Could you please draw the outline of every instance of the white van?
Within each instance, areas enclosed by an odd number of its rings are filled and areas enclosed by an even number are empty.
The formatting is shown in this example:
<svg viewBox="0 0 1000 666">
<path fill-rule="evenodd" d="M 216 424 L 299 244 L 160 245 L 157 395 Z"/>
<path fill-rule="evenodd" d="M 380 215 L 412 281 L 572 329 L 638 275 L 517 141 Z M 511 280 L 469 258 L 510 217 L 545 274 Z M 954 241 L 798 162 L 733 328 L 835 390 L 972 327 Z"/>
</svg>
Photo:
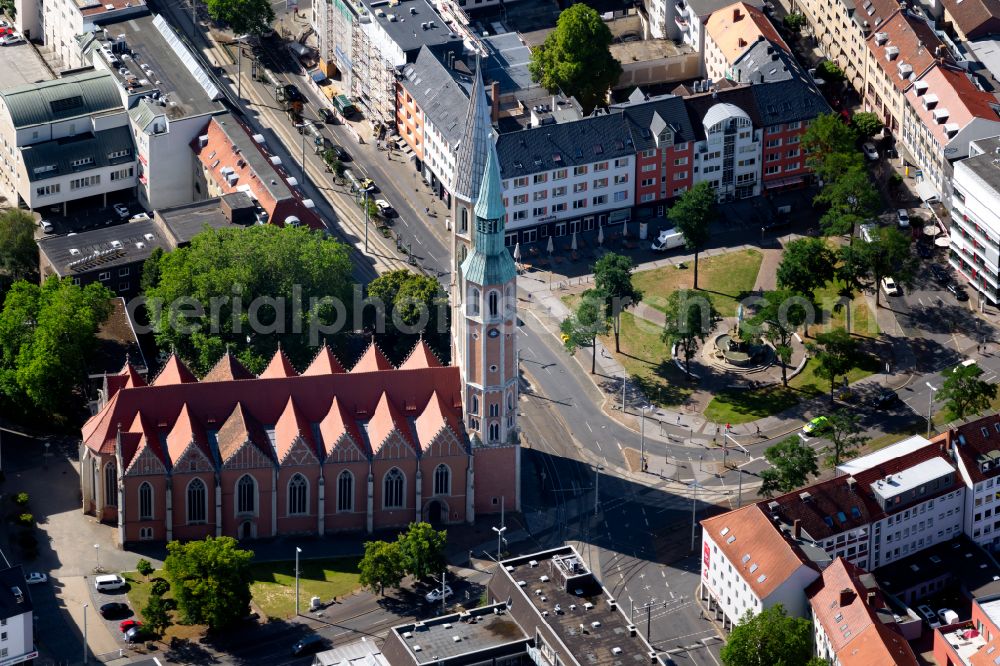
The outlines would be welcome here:
<svg viewBox="0 0 1000 666">
<path fill-rule="evenodd" d="M 657 239 L 652 242 L 651 249 L 658 252 L 676 248 L 684 245 L 685 241 L 684 235 L 675 228 L 665 230 L 661 231 Z"/>
<path fill-rule="evenodd" d="M 103 592 L 116 591 L 122 589 L 126 584 L 125 580 L 120 576 L 116 574 L 109 575 L 101 575 L 94 578 L 95 589 L 99 592 Z"/>
</svg>

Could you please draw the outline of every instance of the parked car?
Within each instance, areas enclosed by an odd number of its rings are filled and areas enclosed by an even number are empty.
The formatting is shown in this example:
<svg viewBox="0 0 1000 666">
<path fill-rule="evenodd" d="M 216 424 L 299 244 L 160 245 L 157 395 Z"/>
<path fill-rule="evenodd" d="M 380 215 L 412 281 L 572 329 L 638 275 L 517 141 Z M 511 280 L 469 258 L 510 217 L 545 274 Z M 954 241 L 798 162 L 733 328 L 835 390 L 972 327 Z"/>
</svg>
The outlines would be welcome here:
<svg viewBox="0 0 1000 666">
<path fill-rule="evenodd" d="M 895 281 L 890 277 L 886 277 L 881 280 L 881 286 L 884 293 L 888 296 L 897 296 L 901 293 Z"/>
<path fill-rule="evenodd" d="M 819 416 L 810 420 L 803 428 L 803 433 L 808 434 L 817 433 L 823 431 L 827 426 L 828 428 L 829 420 L 827 416 Z"/>
<path fill-rule="evenodd" d="M 338 160 L 342 162 L 347 162 L 352 161 L 352 157 L 342 146 L 335 144 L 330 144 L 329 149 L 333 151 L 337 157 Z"/>
<path fill-rule="evenodd" d="M 931 264 L 930 270 L 934 278 L 939 282 L 943 284 L 947 284 L 951 282 L 951 276 L 947 269 L 940 265 L 936 264 Z"/>
<path fill-rule="evenodd" d="M 905 209 L 897 209 L 897 221 L 900 228 L 907 228 L 910 226 L 910 222 L 907 210 Z"/>
<path fill-rule="evenodd" d="M 872 161 L 875 161 L 879 159 L 879 155 L 875 145 L 871 142 L 867 142 L 863 144 L 862 148 L 866 158 Z"/>
<path fill-rule="evenodd" d="M 112 602 L 101 605 L 99 609 L 101 616 L 106 619 L 113 619 L 124 618 L 132 615 L 132 610 L 126 603 L 120 602 Z"/>
<path fill-rule="evenodd" d="M 48 578 L 46 574 L 38 572 L 29 572 L 25 577 L 26 583 L 29 585 L 39 584 L 47 582 Z"/>
<path fill-rule="evenodd" d="M 967 293 L 960 285 L 953 283 L 949 283 L 946 287 L 947 290 L 955 296 L 956 300 L 963 302 L 968 301 L 969 297 Z"/>
<path fill-rule="evenodd" d="M 366 178 L 361 181 L 360 186 L 361 190 L 369 190 L 376 193 L 380 191 L 373 180 L 370 178 Z"/>
<path fill-rule="evenodd" d="M 312 654 L 320 651 L 326 644 L 326 640 L 321 636 L 317 634 L 311 634 L 302 638 L 293 645 L 292 650 L 292 655 L 297 657 L 308 654 Z"/>
<path fill-rule="evenodd" d="M 917 611 L 932 629 L 939 628 L 941 624 L 933 610 L 929 606 L 923 605 L 919 605 Z"/>
<path fill-rule="evenodd" d="M 20 34 L 16 33 L 11 33 L 0 37 L 0 46 L 10 46 L 25 43 L 25 39 Z"/>
<path fill-rule="evenodd" d="M 442 597 L 447 598 L 453 595 L 452 589 L 447 585 L 445 585 L 443 593 L 441 587 L 436 587 L 425 595 L 425 600 L 432 603 L 434 602 L 441 601 Z"/>
<path fill-rule="evenodd" d="M 665 251 L 679 247 L 684 244 L 684 235 L 675 228 L 662 230 L 656 239 L 652 242 L 651 249 L 654 251 Z"/>
<path fill-rule="evenodd" d="M 116 574 L 110 574 L 108 575 L 102 575 L 95 577 L 94 581 L 95 589 L 100 592 L 116 591 L 125 587 L 126 583 L 122 577 Z"/>
<path fill-rule="evenodd" d="M 121 622 L 119 626 L 121 632 L 124 633 L 135 627 L 141 627 L 142 623 L 134 619 L 128 619 Z"/>
<path fill-rule="evenodd" d="M 39 221 L 39 225 L 44 233 L 49 234 L 54 233 L 54 227 L 52 223 L 47 220 L 43 219 Z"/>
<path fill-rule="evenodd" d="M 883 409 L 891 405 L 898 400 L 898 394 L 894 391 L 887 388 L 882 388 L 872 401 L 872 406 L 878 409 Z"/>
<path fill-rule="evenodd" d="M 283 89 L 285 99 L 292 102 L 299 102 L 303 101 L 303 95 L 295 84 L 286 84 Z"/>
<path fill-rule="evenodd" d="M 121 203 L 117 203 L 113 205 L 113 209 L 116 214 L 120 219 L 124 220 L 129 218 L 131 214 L 127 206 Z"/>
<path fill-rule="evenodd" d="M 336 117 L 330 109 L 322 107 L 317 111 L 321 117 L 326 124 L 335 124 L 336 120 Z"/>
<path fill-rule="evenodd" d="M 126 631 L 125 636 L 126 642 L 131 643 L 136 643 L 141 642 L 151 637 L 150 633 L 138 623 Z"/>
<path fill-rule="evenodd" d="M 396 216 L 396 212 L 388 202 L 384 199 L 376 199 L 375 204 L 379 211 L 382 216 L 387 218 Z"/>
</svg>

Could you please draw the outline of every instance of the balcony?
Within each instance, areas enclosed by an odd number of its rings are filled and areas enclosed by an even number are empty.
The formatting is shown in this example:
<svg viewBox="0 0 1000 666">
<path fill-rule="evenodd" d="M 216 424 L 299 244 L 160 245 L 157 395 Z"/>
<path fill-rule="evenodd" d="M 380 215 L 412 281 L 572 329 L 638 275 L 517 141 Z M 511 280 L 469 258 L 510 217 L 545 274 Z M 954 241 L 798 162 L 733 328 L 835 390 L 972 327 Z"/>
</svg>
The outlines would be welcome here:
<svg viewBox="0 0 1000 666">
<path fill-rule="evenodd" d="M 689 23 L 688 23 L 687 19 L 680 16 L 675 16 L 674 20 L 677 26 L 682 30 L 687 31 L 689 27 Z"/>
<path fill-rule="evenodd" d="M 679 16 L 684 18 L 688 17 L 689 8 L 682 2 L 676 2 L 675 4 L 676 12 Z"/>
</svg>

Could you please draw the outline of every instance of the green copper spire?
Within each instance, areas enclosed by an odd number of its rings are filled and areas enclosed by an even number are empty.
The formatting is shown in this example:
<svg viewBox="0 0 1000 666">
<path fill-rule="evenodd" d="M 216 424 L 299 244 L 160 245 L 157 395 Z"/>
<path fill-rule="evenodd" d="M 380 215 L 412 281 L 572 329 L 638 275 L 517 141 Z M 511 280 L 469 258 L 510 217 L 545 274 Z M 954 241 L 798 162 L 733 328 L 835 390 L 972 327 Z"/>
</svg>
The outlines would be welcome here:
<svg viewBox="0 0 1000 666">
<path fill-rule="evenodd" d="M 473 238 L 473 249 L 462 265 L 463 274 L 467 280 L 480 285 L 493 285 L 505 283 L 514 279 L 516 275 L 516 267 L 510 254 L 504 245 L 504 232 L 506 211 L 503 203 L 499 164 L 494 142 L 491 135 L 486 144 L 486 162 L 478 197 L 474 205 L 475 227 Z"/>
</svg>

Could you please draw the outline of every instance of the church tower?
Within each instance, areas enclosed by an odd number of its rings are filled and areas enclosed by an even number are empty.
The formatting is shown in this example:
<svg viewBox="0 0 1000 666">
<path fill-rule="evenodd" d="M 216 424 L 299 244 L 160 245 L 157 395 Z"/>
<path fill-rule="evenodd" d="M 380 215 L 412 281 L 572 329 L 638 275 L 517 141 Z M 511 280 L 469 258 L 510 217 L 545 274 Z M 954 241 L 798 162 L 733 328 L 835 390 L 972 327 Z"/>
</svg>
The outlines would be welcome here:
<svg viewBox="0 0 1000 666">
<path fill-rule="evenodd" d="M 518 403 L 516 317 L 516 267 L 504 243 L 505 211 L 498 157 L 487 110 L 486 99 L 477 63 L 466 132 L 459 149 L 456 177 L 453 294 L 454 312 L 452 320 L 453 355 L 463 377 L 466 427 L 477 446 L 492 447 L 516 444 L 516 412 Z"/>
</svg>

